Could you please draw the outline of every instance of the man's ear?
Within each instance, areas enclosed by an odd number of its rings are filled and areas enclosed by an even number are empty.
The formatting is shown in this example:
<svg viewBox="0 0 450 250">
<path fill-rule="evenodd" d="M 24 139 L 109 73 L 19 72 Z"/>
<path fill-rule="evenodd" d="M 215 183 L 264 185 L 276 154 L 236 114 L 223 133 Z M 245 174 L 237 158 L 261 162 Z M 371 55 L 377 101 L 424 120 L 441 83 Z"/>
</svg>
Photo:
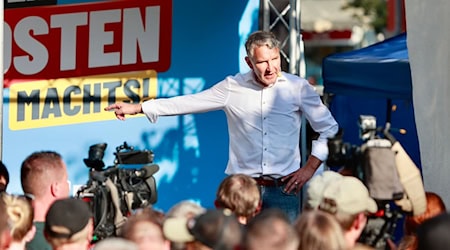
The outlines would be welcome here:
<svg viewBox="0 0 450 250">
<path fill-rule="evenodd" d="M 245 60 L 246 62 L 249 67 L 249 68 L 253 69 L 253 65 L 249 57 L 247 56 L 246 55 Z"/>
<path fill-rule="evenodd" d="M 61 188 L 61 184 L 57 181 L 53 181 L 50 185 L 51 196 L 52 195 L 54 197 L 59 197 L 60 195 Z"/>
<path fill-rule="evenodd" d="M 362 229 L 366 226 L 367 222 L 367 216 L 363 213 L 359 213 L 353 223 L 353 227 L 356 229 Z"/>
<path fill-rule="evenodd" d="M 262 209 L 262 201 L 260 201 L 256 209 L 255 210 L 254 215 L 256 215 L 260 213 Z"/>
</svg>

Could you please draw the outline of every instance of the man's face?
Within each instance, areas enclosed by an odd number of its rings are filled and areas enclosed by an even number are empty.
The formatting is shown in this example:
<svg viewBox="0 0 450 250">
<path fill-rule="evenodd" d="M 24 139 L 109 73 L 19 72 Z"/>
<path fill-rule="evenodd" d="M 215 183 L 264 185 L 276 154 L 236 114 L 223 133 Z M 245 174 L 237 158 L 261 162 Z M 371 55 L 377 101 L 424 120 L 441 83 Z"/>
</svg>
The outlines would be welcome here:
<svg viewBox="0 0 450 250">
<path fill-rule="evenodd" d="M 253 52 L 253 58 L 247 57 L 245 59 L 248 65 L 253 71 L 258 82 L 265 86 L 268 86 L 275 83 L 278 76 L 281 70 L 281 64 L 280 53 L 278 48 L 271 49 L 266 46 L 261 46 L 255 48 Z"/>
</svg>

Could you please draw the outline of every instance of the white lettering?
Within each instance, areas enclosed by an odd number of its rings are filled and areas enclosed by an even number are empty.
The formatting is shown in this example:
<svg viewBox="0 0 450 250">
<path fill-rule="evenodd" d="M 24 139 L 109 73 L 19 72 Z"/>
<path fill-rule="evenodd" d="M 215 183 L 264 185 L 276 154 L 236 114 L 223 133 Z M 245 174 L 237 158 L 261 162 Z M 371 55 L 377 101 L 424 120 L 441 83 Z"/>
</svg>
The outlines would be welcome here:
<svg viewBox="0 0 450 250">
<path fill-rule="evenodd" d="M 117 10 L 96 11 L 92 11 L 90 14 L 89 46 L 89 58 L 88 64 L 89 68 L 101 67 L 108 66 L 115 66 L 120 65 L 120 52 L 113 52 L 105 53 L 104 46 L 113 44 L 114 40 L 114 36 L 113 31 L 105 31 L 105 24 L 110 23 L 121 22 L 121 10 Z"/>
<path fill-rule="evenodd" d="M 42 18 L 34 16 L 30 16 L 23 19 L 18 22 L 14 30 L 14 39 L 19 47 L 23 50 L 29 54 L 27 55 L 14 57 L 14 66 L 16 67 L 17 71 L 25 75 L 30 75 L 35 74 L 39 72 L 44 69 L 48 62 L 49 55 L 47 50 L 45 46 L 33 37 L 33 35 L 41 35 L 48 34 L 49 30 L 48 26 L 45 20 Z"/>
<path fill-rule="evenodd" d="M 11 65 L 12 51 L 12 32 L 10 26 L 6 23 L 4 23 L 4 42 L 4 53 L 3 58 L 4 68 L 4 72 L 7 72 L 9 69 Z"/>
<path fill-rule="evenodd" d="M 150 62 L 154 62 L 159 60 L 159 44 L 160 36 L 159 38 L 160 24 L 160 6 L 155 6 L 153 7 L 146 7 L 145 22 L 145 28 L 142 22 L 142 17 L 138 8 L 132 8 L 124 9 L 123 19 L 122 64 L 124 65 L 129 64 L 133 64 L 137 62 L 137 52 L 138 50 L 137 45 L 139 45 L 139 50 L 143 63 Z"/>
<path fill-rule="evenodd" d="M 80 13 L 62 14 L 56 15 L 52 15 L 50 21 L 51 19 L 51 28 L 61 28 L 61 46 L 60 57 L 61 55 L 60 64 L 60 70 L 63 71 L 68 70 L 72 70 L 76 69 L 76 54 L 77 28 L 78 26 L 87 25 L 87 12 Z"/>
</svg>

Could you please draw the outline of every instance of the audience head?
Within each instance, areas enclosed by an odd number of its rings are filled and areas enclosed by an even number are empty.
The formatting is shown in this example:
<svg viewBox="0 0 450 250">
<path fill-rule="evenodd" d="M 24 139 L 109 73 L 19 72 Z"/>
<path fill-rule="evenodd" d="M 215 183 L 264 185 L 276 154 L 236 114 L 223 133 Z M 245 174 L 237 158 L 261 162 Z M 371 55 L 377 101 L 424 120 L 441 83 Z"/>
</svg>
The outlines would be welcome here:
<svg viewBox="0 0 450 250">
<path fill-rule="evenodd" d="M 275 208 L 271 208 L 263 210 L 252 219 L 248 223 L 244 232 L 242 245 L 245 250 L 270 250 L 274 249 L 283 250 L 296 250 L 299 244 L 299 240 L 294 228 L 286 214 L 282 210 Z"/>
<path fill-rule="evenodd" d="M 139 250 L 138 246 L 133 242 L 129 240 L 123 238 L 113 237 L 108 237 L 96 243 L 94 247 L 94 250 Z"/>
<path fill-rule="evenodd" d="M 75 246 L 79 249 L 85 249 L 89 246 L 92 239 L 93 229 L 93 221 L 91 212 L 88 204 L 81 200 L 72 198 L 58 199 L 51 205 L 46 215 L 45 222 L 44 234 L 47 240 L 54 249 L 58 249 L 64 246 Z"/>
<path fill-rule="evenodd" d="M 193 201 L 189 200 L 184 200 L 177 203 L 169 209 L 169 210 L 166 214 L 167 219 L 168 218 L 180 218 L 178 217 L 187 218 L 191 218 L 203 213 L 207 210 L 206 209 L 197 203 Z"/>
<path fill-rule="evenodd" d="M 316 175 L 309 181 L 306 193 L 307 198 L 305 206 L 305 209 L 309 210 L 310 209 L 317 209 L 319 206 L 322 199 L 322 195 L 325 187 L 326 187 L 326 185 L 332 182 L 341 178 L 342 178 L 342 175 L 334 171 L 328 170 L 329 171 L 324 171 L 320 174 Z"/>
<path fill-rule="evenodd" d="M 426 210 L 424 213 L 417 215 L 408 215 L 405 217 L 404 228 L 404 236 L 399 244 L 399 249 L 417 249 L 417 237 L 416 232 L 419 226 L 425 221 L 433 217 L 446 212 L 446 207 L 443 201 L 440 196 L 435 193 L 431 192 L 426 192 L 425 197 L 426 195 Z"/>
<path fill-rule="evenodd" d="M 313 210 L 302 213 L 295 223 L 295 229 L 299 237 L 299 250 L 308 250 L 312 249 L 319 250 L 343 250 L 347 249 L 342 229 L 334 217 L 328 213 L 318 210 Z"/>
<path fill-rule="evenodd" d="M 189 200 L 184 200 L 177 203 L 169 209 L 169 210 L 166 214 L 166 218 L 184 218 L 189 219 L 206 212 L 206 209 L 197 203 L 193 201 Z M 187 249 L 186 246 L 187 245 L 195 244 L 195 242 L 192 243 L 188 242 L 175 242 L 171 241 L 171 249 L 176 250 L 182 250 Z"/>
<path fill-rule="evenodd" d="M 0 192 L 5 192 L 9 183 L 9 173 L 6 166 L 5 165 L 1 160 L 0 162 Z"/>
<path fill-rule="evenodd" d="M 9 221 L 10 233 L 12 240 L 11 244 L 18 246 L 25 246 L 26 242 L 30 241 L 34 236 L 35 232 L 35 228 L 33 224 L 33 209 L 30 201 L 26 198 L 22 196 L 17 196 L 3 193 L 1 197 L 6 207 L 6 213 Z"/>
<path fill-rule="evenodd" d="M 375 213 L 377 210 L 377 204 L 369 195 L 368 189 L 366 187 L 360 180 L 355 177 L 349 176 L 343 176 L 343 177 L 326 185 L 322 195 L 323 197 L 318 209 L 328 212 L 333 215 L 341 226 L 343 230 L 347 245 L 351 248 L 357 241 L 365 227 L 367 222 L 367 217 L 366 213 Z"/>
<path fill-rule="evenodd" d="M 68 177 L 67 168 L 60 154 L 52 151 L 42 151 L 33 153 L 24 160 L 21 166 L 21 182 L 24 193 L 33 197 L 34 201 L 41 201 L 47 199 L 51 204 L 55 199 L 68 197 L 70 189 L 68 181 Z"/>
<path fill-rule="evenodd" d="M 216 208 L 229 209 L 233 212 L 242 224 L 246 224 L 248 220 L 252 218 L 260 211 L 262 202 L 259 187 L 253 178 L 244 174 L 234 174 L 226 177 L 220 184 L 216 193 L 216 197 L 215 204 Z"/>
<path fill-rule="evenodd" d="M 443 213 L 427 220 L 422 223 L 418 228 L 417 233 L 418 245 L 417 250 L 445 250 L 449 249 L 450 243 L 450 214 L 446 213 Z"/>
<path fill-rule="evenodd" d="M 445 212 L 446 211 L 446 207 L 441 197 L 435 193 L 431 192 L 426 192 L 426 200 L 427 204 L 426 211 L 423 213 L 419 215 L 415 216 L 410 215 L 406 216 L 405 221 L 405 234 L 415 234 L 416 231 L 419 225 L 423 223 L 426 220 L 430 218 Z"/>
<path fill-rule="evenodd" d="M 151 249 L 156 250 L 170 250 L 170 242 L 164 237 L 162 226 L 163 226 L 164 214 L 151 208 L 145 208 L 138 211 L 134 214 L 130 216 L 124 225 L 122 229 L 122 237 L 137 244 L 139 250 Z"/>
<path fill-rule="evenodd" d="M 233 213 L 227 209 L 220 209 L 216 210 L 208 210 L 204 213 L 190 219 L 181 217 L 177 218 L 168 218 L 165 220 L 163 228 L 164 234 L 168 239 L 174 242 L 196 242 L 211 249 L 218 250 L 231 250 L 235 249 L 239 246 L 241 237 L 241 226 Z"/>
</svg>

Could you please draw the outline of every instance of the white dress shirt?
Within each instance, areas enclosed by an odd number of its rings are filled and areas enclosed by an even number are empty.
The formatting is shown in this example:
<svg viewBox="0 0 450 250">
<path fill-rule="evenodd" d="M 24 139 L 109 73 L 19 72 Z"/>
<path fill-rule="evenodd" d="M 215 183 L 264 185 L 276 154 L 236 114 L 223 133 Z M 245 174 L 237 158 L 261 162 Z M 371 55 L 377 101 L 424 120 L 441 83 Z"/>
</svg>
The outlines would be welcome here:
<svg viewBox="0 0 450 250">
<path fill-rule="evenodd" d="M 227 118 L 229 137 L 229 159 L 225 173 L 230 174 L 241 173 L 257 177 L 263 175 L 269 175 L 275 178 L 285 176 L 299 169 L 301 162 L 299 144 L 301 121 L 301 115 L 305 115 L 312 128 L 321 135 L 312 144 L 311 154 L 324 162 L 328 155 L 327 138 L 333 137 L 338 132 L 338 125 L 328 109 L 322 102 L 320 97 L 306 80 L 297 76 L 283 72 L 273 85 L 266 87 L 256 82 L 252 71 L 244 74 L 239 73 L 234 76 L 229 76 L 210 88 L 198 93 L 168 98 L 155 99 L 147 101 L 142 104 L 142 110 L 151 122 L 156 122 L 159 116 L 165 116 L 198 113 L 216 110 L 223 110 Z"/>
</svg>

